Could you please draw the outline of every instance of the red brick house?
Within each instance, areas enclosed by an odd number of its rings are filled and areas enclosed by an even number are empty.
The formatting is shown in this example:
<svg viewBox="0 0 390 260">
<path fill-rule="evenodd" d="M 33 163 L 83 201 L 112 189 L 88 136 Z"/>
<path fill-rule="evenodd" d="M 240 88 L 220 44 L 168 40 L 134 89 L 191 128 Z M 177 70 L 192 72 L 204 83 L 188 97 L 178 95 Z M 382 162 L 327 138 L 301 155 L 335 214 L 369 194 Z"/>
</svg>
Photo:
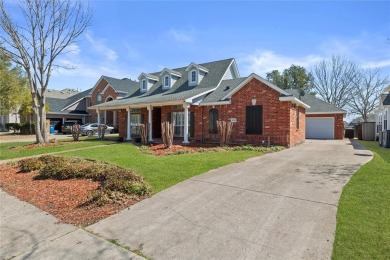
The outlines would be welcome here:
<svg viewBox="0 0 390 260">
<path fill-rule="evenodd" d="M 288 146 L 296 145 L 305 141 L 305 111 L 311 107 L 298 98 L 274 85 L 255 74 L 245 77 L 240 77 L 234 58 L 201 64 L 192 63 L 185 67 L 173 69 L 165 69 L 159 72 L 149 74 L 144 72 L 140 75 L 136 84 L 127 84 L 127 97 L 114 98 L 109 80 L 104 80 L 108 77 L 102 77 L 91 92 L 91 100 L 102 101 L 109 97 L 113 97 L 112 101 L 94 105 L 90 109 L 97 111 L 97 121 L 102 123 L 103 117 L 107 120 L 107 113 L 117 113 L 120 135 L 129 141 L 137 133 L 137 123 L 148 122 L 150 127 L 149 136 L 150 141 L 161 136 L 161 122 L 168 121 L 174 122 L 174 135 L 185 143 L 190 141 L 207 142 L 217 141 L 216 121 L 220 119 L 234 122 L 231 140 L 232 143 L 248 144 L 261 144 L 269 141 L 273 144 Z M 100 93 L 101 97 L 95 96 L 93 92 Z"/>
</svg>

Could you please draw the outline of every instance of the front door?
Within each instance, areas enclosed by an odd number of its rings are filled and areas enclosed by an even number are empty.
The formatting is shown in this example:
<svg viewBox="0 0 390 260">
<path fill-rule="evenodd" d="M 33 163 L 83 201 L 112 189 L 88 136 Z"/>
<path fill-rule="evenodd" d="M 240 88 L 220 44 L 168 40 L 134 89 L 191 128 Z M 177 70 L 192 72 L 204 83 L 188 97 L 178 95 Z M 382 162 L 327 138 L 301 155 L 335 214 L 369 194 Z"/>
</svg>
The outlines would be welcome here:
<svg viewBox="0 0 390 260">
<path fill-rule="evenodd" d="M 157 107 L 155 107 L 153 108 L 152 121 L 152 130 L 153 138 L 161 138 L 161 108 Z"/>
</svg>

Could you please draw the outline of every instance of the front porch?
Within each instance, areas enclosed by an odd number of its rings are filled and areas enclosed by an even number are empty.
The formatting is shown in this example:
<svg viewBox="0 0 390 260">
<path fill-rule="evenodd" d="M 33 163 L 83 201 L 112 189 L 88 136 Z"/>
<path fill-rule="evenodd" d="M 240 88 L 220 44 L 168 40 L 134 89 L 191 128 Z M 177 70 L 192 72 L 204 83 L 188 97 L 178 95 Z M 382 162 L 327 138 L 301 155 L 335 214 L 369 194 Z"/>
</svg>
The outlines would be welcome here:
<svg viewBox="0 0 390 260">
<path fill-rule="evenodd" d="M 121 137 L 128 141 L 135 141 L 135 139 L 140 137 L 140 130 L 139 128 L 140 124 L 148 124 L 148 138 L 150 143 L 158 143 L 162 142 L 161 135 L 161 123 L 166 121 L 174 123 L 174 143 L 189 144 L 192 137 L 194 137 L 195 131 L 195 114 L 194 112 L 195 108 L 186 103 L 182 104 L 174 103 L 165 105 L 130 106 L 128 107 L 115 110 L 96 110 L 98 123 L 103 123 L 106 121 L 102 121 L 101 114 L 107 115 L 111 113 L 117 115 L 119 135 Z"/>
</svg>

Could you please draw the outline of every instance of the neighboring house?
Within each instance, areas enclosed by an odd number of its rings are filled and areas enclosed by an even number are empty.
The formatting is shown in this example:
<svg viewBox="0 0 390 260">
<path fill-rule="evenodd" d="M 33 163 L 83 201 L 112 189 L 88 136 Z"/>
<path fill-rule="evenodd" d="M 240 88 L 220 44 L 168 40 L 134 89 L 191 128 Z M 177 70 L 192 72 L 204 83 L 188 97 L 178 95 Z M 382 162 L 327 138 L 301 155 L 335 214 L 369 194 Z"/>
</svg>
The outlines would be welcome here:
<svg viewBox="0 0 390 260">
<path fill-rule="evenodd" d="M 166 68 L 156 73 L 141 73 L 138 84 L 128 84 L 128 96 L 115 100 L 95 105 L 88 109 L 97 109 L 97 121 L 101 123 L 103 113 L 112 112 L 117 112 L 119 121 L 119 135 L 131 140 L 133 134 L 137 134 L 137 123 L 149 122 L 149 141 L 161 137 L 161 122 L 170 121 L 174 123 L 174 136 L 182 139 L 184 143 L 188 143 L 189 139 L 201 142 L 218 141 L 217 126 L 217 120 L 228 120 L 234 123 L 231 139 L 231 143 L 250 144 L 261 144 L 269 141 L 273 144 L 289 146 L 305 142 L 305 112 L 309 107 L 306 103 L 255 74 L 245 77 L 240 77 L 234 58 L 224 60 L 200 64 L 192 63 L 185 67 L 170 69 Z M 93 89 L 109 85 L 113 87 L 109 81 L 102 83 L 107 77 L 102 77 Z M 103 91 L 98 90 L 102 96 L 95 99 L 101 101 L 105 100 Z"/>
<path fill-rule="evenodd" d="M 100 104 L 123 98 L 127 96 L 132 95 L 134 91 L 138 90 L 139 83 L 128 78 L 118 79 L 106 76 L 101 76 L 97 83 L 95 85 L 89 92 L 87 100 L 88 107 Z M 118 120 L 117 111 L 109 111 L 105 110 L 107 111 L 100 112 L 100 122 L 118 128 Z M 91 116 L 91 122 L 97 122 L 98 115 L 97 114 L 98 112 L 94 109 L 88 109 L 88 111 Z"/>
<path fill-rule="evenodd" d="M 287 92 L 293 95 L 302 101 L 310 106 L 310 108 L 306 110 L 306 138 L 311 139 L 343 139 L 344 135 L 344 123 L 343 119 L 345 118 L 347 112 L 346 111 L 315 97 L 315 96 L 308 94 L 301 96 L 297 90 L 291 90 L 290 88 Z"/>
<path fill-rule="evenodd" d="M 15 113 L 12 113 L 4 115 L 0 115 L 0 131 L 7 131 L 5 127 L 5 124 L 10 123 L 20 123 L 20 116 L 18 112 L 16 110 Z"/>
<path fill-rule="evenodd" d="M 75 90 L 69 89 L 63 90 L 47 90 L 46 95 L 46 102 L 49 107 L 49 111 L 46 116 L 47 119 L 49 119 L 51 124 L 56 126 L 55 130 L 60 130 L 62 125 L 65 121 L 72 120 L 76 120 L 82 123 L 86 123 L 90 122 L 90 116 L 87 111 L 87 102 L 88 94 L 91 89 L 81 92 Z"/>
<path fill-rule="evenodd" d="M 376 110 L 376 129 L 380 145 L 385 147 L 390 148 L 390 122 L 389 124 L 390 116 L 390 86 L 387 91 L 380 95 L 378 108 Z"/>
</svg>

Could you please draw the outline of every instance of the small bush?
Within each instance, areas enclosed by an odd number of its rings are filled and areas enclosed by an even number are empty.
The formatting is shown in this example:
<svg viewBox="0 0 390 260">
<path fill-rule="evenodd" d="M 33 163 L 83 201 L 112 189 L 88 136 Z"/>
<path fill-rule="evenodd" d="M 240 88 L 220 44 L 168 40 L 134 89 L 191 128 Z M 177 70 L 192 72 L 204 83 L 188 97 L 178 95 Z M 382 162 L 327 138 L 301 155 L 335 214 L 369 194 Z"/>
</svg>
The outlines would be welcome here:
<svg viewBox="0 0 390 260">
<path fill-rule="evenodd" d="M 49 179 L 62 180 L 79 178 L 80 179 L 89 179 L 100 182 L 100 189 L 94 192 L 90 195 L 89 202 L 99 206 L 109 203 L 121 203 L 130 196 L 147 196 L 151 194 L 151 189 L 144 180 L 142 176 L 138 175 L 132 171 L 116 166 L 111 165 L 103 162 L 98 162 L 79 158 L 75 158 L 56 156 L 46 155 L 38 158 L 31 158 L 19 161 L 19 166 L 23 172 L 29 172 L 35 170 L 39 170 L 39 174 L 36 178 L 43 179 Z"/>
<path fill-rule="evenodd" d="M 45 162 L 44 162 L 38 158 L 28 158 L 26 159 L 20 160 L 18 163 L 19 168 L 20 166 L 20 171 L 24 173 L 33 171 L 40 170 L 45 166 Z"/>
</svg>

